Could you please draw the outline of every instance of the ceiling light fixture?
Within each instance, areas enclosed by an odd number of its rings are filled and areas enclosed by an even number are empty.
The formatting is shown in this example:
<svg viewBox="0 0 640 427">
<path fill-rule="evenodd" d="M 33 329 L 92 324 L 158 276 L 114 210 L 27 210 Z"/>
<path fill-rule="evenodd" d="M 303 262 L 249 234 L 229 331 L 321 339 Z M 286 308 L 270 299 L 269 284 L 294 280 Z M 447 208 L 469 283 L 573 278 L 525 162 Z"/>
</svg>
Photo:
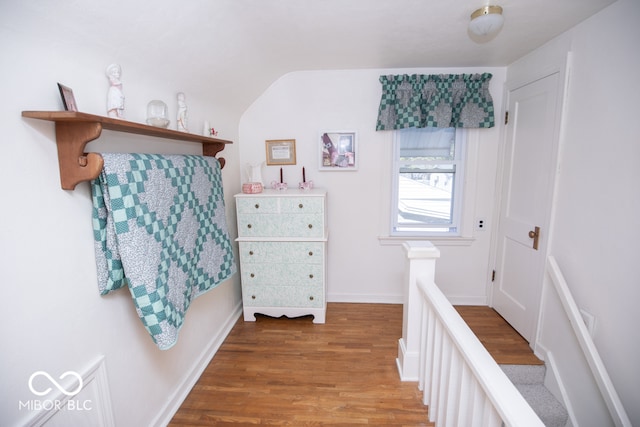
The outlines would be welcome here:
<svg viewBox="0 0 640 427">
<path fill-rule="evenodd" d="M 471 13 L 471 20 L 469 24 L 469 31 L 478 36 L 488 36 L 497 34 L 501 29 L 504 23 L 504 18 L 502 14 L 503 9 L 499 6 L 485 6 Z"/>
</svg>

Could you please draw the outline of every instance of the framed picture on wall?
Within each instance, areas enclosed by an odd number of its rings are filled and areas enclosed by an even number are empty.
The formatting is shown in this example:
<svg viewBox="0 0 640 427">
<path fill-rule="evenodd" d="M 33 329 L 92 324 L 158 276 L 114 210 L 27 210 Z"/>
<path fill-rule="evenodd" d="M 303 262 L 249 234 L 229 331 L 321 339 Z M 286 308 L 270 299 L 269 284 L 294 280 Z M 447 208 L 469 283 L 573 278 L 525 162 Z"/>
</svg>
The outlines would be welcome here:
<svg viewBox="0 0 640 427">
<path fill-rule="evenodd" d="M 267 165 L 296 165 L 296 152 L 295 139 L 289 139 L 287 140 L 266 140 L 266 161 Z"/>
<path fill-rule="evenodd" d="M 356 140 L 356 132 L 352 131 L 330 131 L 326 132 L 321 132 L 318 143 L 319 145 L 319 171 L 353 171 L 357 170 L 358 162 Z"/>
<path fill-rule="evenodd" d="M 72 89 L 64 85 L 57 83 L 63 103 L 63 105 L 66 111 L 71 111 L 78 112 L 77 106 L 74 95 Z"/>
</svg>

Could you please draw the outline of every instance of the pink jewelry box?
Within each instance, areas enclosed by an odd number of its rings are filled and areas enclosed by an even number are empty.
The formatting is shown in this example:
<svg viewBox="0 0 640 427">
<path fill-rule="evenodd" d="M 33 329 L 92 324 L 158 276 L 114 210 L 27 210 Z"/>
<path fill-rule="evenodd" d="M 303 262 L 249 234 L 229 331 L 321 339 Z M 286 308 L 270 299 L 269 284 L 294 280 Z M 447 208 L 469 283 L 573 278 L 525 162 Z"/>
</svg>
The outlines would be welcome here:
<svg viewBox="0 0 640 427">
<path fill-rule="evenodd" d="M 263 191 L 263 187 L 262 183 L 258 182 L 249 182 L 247 183 L 243 183 L 242 188 L 242 192 L 248 194 L 253 194 L 260 193 Z"/>
</svg>

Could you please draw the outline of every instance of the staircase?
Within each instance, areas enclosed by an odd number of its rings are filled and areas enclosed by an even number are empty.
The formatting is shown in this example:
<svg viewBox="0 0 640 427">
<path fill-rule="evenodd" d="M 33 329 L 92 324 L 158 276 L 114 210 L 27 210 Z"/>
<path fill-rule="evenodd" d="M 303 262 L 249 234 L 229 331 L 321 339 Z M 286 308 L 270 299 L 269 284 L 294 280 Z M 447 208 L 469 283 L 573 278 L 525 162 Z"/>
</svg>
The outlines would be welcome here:
<svg viewBox="0 0 640 427">
<path fill-rule="evenodd" d="M 568 419 L 568 413 L 564 407 L 544 385 L 544 380 L 547 368 L 543 365 L 499 365 L 507 376 L 520 392 L 539 417 L 547 427 L 566 427 Z"/>
<path fill-rule="evenodd" d="M 546 380 L 546 369 L 532 352 L 524 338 L 504 339 L 505 335 L 491 318 L 498 313 L 482 314 L 484 310 L 494 311 L 486 306 L 476 306 L 471 313 L 463 305 L 454 308 L 435 283 L 435 261 L 441 254 L 429 241 L 403 242 L 407 257 L 406 277 L 408 282 L 403 311 L 403 335 L 399 342 L 397 364 L 402 381 L 418 381 L 418 387 L 423 393 L 423 402 L 429 406 L 429 420 L 439 425 L 471 425 L 470 420 L 479 421 L 478 425 L 496 427 L 507 425 L 525 427 L 591 425 L 594 418 L 612 421 L 598 424 L 631 427 L 631 423 L 573 299 L 553 257 L 549 257 L 548 275 L 553 285 L 543 296 L 553 302 L 543 301 L 552 324 L 539 327 L 538 333 L 545 332 L 553 337 L 540 342 L 540 348 L 545 348 L 545 356 L 554 366 Z M 571 385 L 570 391 L 560 374 L 562 366 L 567 373 L 579 368 L 595 380 L 591 386 L 587 380 Z M 546 387 L 545 383 L 564 395 L 572 416 Z M 577 346 L 556 345 L 558 329 L 567 340 L 577 338 Z M 511 337 L 520 335 L 511 327 Z M 508 325 L 502 318 L 498 324 Z M 553 351 L 560 347 L 555 357 Z"/>
</svg>

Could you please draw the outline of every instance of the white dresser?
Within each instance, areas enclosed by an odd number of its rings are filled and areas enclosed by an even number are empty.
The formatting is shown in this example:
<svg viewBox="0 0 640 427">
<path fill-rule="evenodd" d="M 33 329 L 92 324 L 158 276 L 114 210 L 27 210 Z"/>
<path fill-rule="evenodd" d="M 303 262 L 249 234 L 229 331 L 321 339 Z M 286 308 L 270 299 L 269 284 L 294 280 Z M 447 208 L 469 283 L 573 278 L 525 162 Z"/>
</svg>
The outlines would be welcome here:
<svg viewBox="0 0 640 427">
<path fill-rule="evenodd" d="M 326 192 L 320 189 L 306 190 L 291 189 L 282 191 L 266 189 L 260 194 L 235 194 L 237 216 L 244 317 L 244 321 L 255 321 L 255 313 L 278 317 L 283 315 L 290 317 L 314 315 L 313 323 L 324 323 L 326 311 L 326 256 L 328 233 L 326 222 Z"/>
</svg>

